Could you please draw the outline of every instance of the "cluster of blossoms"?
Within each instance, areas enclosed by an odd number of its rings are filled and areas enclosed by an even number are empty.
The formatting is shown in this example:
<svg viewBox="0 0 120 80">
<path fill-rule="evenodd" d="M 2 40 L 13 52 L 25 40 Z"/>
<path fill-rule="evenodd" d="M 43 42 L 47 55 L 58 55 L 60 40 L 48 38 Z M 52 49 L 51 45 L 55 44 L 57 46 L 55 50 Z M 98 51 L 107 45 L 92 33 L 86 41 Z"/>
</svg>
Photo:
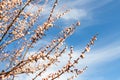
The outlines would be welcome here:
<svg viewBox="0 0 120 80">
<path fill-rule="evenodd" d="M 41 39 L 46 35 L 46 31 L 50 29 L 52 27 L 54 27 L 54 23 L 60 18 L 69 12 L 71 10 L 66 10 L 65 12 L 54 15 L 55 9 L 58 3 L 58 0 L 55 0 L 55 1 L 52 8 L 46 21 L 45 21 L 41 24 L 36 21 L 39 20 L 39 19 L 44 8 L 48 2 L 48 0 L 45 0 L 45 3 L 40 0 L 36 1 L 32 0 L 2 0 L 0 3 L 0 29 L 0 63 L 3 63 L 3 67 L 5 64 L 5 68 L 0 72 L 0 80 L 13 79 L 17 76 L 15 75 L 24 74 L 36 74 L 34 75 L 32 80 L 34 80 L 39 77 L 43 80 L 53 80 L 58 78 L 62 75 L 66 73 L 74 73 L 74 75 L 69 78 L 68 79 L 68 80 L 72 80 L 80 74 L 84 72 L 85 71 L 87 67 L 86 67 L 81 70 L 80 70 L 74 67 L 79 63 L 79 60 L 84 58 L 85 57 L 85 53 L 90 51 L 90 46 L 93 45 L 97 35 L 94 36 L 86 46 L 82 53 L 75 59 L 73 59 L 73 54 L 74 52 L 73 47 L 70 47 L 70 51 L 68 54 L 68 60 L 66 64 L 60 69 L 53 73 L 47 74 L 47 76 L 43 78 L 42 79 L 42 74 L 44 74 L 50 67 L 51 66 L 61 62 L 60 58 L 61 58 L 63 54 L 67 53 L 66 49 L 67 51 L 68 47 L 64 44 L 66 39 L 71 35 L 72 35 L 75 30 L 77 26 L 81 26 L 79 21 L 72 25 L 63 29 L 56 38 L 51 41 L 50 43 L 45 46 L 41 47 L 41 45 L 36 51 L 31 54 L 29 54 L 29 53 L 31 49 L 35 49 L 35 43 L 36 45 L 39 41 Z M 37 8 L 35 12 L 25 11 L 26 7 L 31 5 L 31 3 L 34 7 L 37 3 Z"/>
<path fill-rule="evenodd" d="M 54 73 L 49 74 L 47 77 L 43 78 L 43 80 L 53 80 L 60 77 L 61 75 L 67 72 L 67 73 L 71 73 L 69 72 L 74 73 L 75 73 L 75 76 L 71 76 L 71 77 L 67 79 L 69 80 L 73 80 L 73 78 L 74 78 L 78 75 L 84 72 L 87 68 L 87 66 L 82 70 L 77 69 L 76 70 L 75 65 L 79 63 L 79 60 L 84 58 L 85 57 L 85 53 L 90 51 L 86 49 L 89 49 L 92 44 L 93 46 L 95 39 L 96 41 L 96 36 L 98 35 L 95 35 L 90 41 L 87 45 L 84 51 L 82 52 L 81 53 L 79 57 L 78 55 L 78 59 L 77 57 L 73 62 L 71 60 L 72 56 L 71 55 L 73 52 L 72 46 L 70 49 L 69 59 L 67 64 L 61 69 Z M 72 70 L 70 69 L 73 68 Z"/>
</svg>

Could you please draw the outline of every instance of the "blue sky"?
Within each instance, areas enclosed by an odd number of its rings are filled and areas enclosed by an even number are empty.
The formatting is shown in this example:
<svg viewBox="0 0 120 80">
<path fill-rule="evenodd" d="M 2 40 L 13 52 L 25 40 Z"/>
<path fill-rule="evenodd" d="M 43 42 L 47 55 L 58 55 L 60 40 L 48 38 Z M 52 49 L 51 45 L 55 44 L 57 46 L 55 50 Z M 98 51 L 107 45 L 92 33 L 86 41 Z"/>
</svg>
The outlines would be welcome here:
<svg viewBox="0 0 120 80">
<path fill-rule="evenodd" d="M 120 80 L 119 71 L 120 73 L 120 55 L 120 32 L 120 9 L 119 11 L 120 5 L 120 1 L 118 0 L 99 0 L 101 1 L 95 0 L 78 0 L 74 1 L 66 0 L 68 1 L 67 3 L 63 1 L 63 6 L 64 4 L 69 8 L 71 8 L 71 12 L 67 14 L 70 14 L 65 16 L 60 20 L 58 24 L 59 25 L 63 24 L 64 26 L 73 23 L 78 20 L 80 20 L 81 24 L 81 26 L 77 28 L 77 29 L 73 35 L 68 39 L 67 39 L 66 43 L 69 45 L 71 45 L 75 46 L 76 52 L 77 54 L 77 49 L 81 48 L 83 49 L 86 44 L 89 40 L 95 33 L 99 33 L 98 39 L 96 42 L 94 47 L 92 47 L 92 49 L 90 53 L 88 54 L 83 62 L 81 62 L 81 66 L 83 64 L 88 65 L 88 68 L 86 72 L 79 76 L 80 77 L 75 80 Z"/>
<path fill-rule="evenodd" d="M 46 35 L 47 40 L 44 40 L 44 38 L 38 43 L 43 45 L 46 43 L 47 43 L 54 38 L 57 33 L 61 31 L 64 27 L 74 23 L 79 20 L 81 23 L 80 27 L 78 27 L 74 34 L 67 39 L 65 43 L 66 44 L 70 46 L 71 45 L 75 47 L 75 52 L 74 56 L 79 56 L 80 51 L 84 48 L 87 43 L 92 36 L 97 33 L 99 34 L 98 39 L 95 43 L 95 44 L 92 48 L 90 53 L 87 54 L 85 59 L 81 61 L 81 63 L 77 66 L 83 66 L 88 65 L 88 69 L 75 80 L 120 80 L 119 72 L 120 72 L 120 48 L 120 9 L 119 11 L 120 5 L 120 0 L 74 0 L 76 1 L 70 0 L 62 0 L 64 1 L 60 1 L 58 6 L 56 10 L 57 11 L 60 7 L 65 6 L 64 10 L 65 9 L 71 9 L 71 11 L 66 15 L 55 23 L 56 23 L 54 28 L 52 28 L 46 32 L 47 36 Z M 50 11 L 52 4 L 54 0 L 51 0 L 49 5 L 46 6 L 46 9 L 43 15 L 47 15 L 48 11 Z M 62 60 L 64 61 L 64 57 Z M 57 68 L 52 67 L 55 69 Z M 61 79 L 64 80 L 64 78 Z M 34 7 L 33 10 L 34 12 Z"/>
<path fill-rule="evenodd" d="M 69 25 L 74 23 L 79 20 L 81 23 L 80 27 L 78 27 L 74 34 L 71 36 L 66 40 L 66 44 L 70 46 L 71 45 L 75 47 L 75 52 L 74 56 L 79 56 L 80 50 L 84 49 L 85 46 L 89 40 L 93 35 L 97 33 L 99 34 L 98 39 L 95 43 L 96 44 L 92 47 L 91 51 L 86 57 L 78 66 L 88 65 L 88 69 L 81 75 L 75 80 L 120 80 L 120 75 L 119 77 L 120 68 L 119 70 L 120 64 L 120 40 L 120 9 L 119 11 L 120 5 L 120 0 L 74 0 L 76 1 L 68 0 L 62 0 L 64 1 L 60 1 L 56 11 L 59 10 L 60 7 L 65 6 L 64 10 L 65 9 L 71 9 L 71 11 L 61 19 L 56 22 L 55 27 L 46 32 L 48 35 L 46 36 L 48 40 L 46 41 L 42 40 L 46 43 L 50 40 L 59 32 L 66 26 L 70 26 Z M 47 15 L 48 11 L 50 11 L 52 4 L 54 0 L 52 0 L 48 3 L 50 3 L 46 8 L 44 15 Z M 44 42 L 40 41 L 40 44 Z M 61 79 L 64 80 L 64 78 Z"/>
<path fill-rule="evenodd" d="M 85 59 L 86 59 L 85 62 L 81 62 L 84 64 L 84 63 L 89 66 L 86 72 L 79 76 L 79 78 L 75 80 L 120 80 L 120 74 L 119 76 L 120 68 L 120 55 L 120 33 L 120 9 L 119 11 L 120 5 L 120 1 L 118 0 L 99 0 L 101 1 L 95 0 L 78 0 L 74 1 L 69 1 L 67 4 L 75 10 L 77 11 L 69 14 L 74 15 L 73 17 L 68 19 L 68 22 L 72 20 L 77 20 L 77 19 L 81 21 L 81 25 L 69 40 L 71 40 L 67 42 L 69 43 L 73 42 L 72 45 L 79 46 L 83 46 L 87 41 L 90 37 L 96 33 L 99 33 L 98 39 L 95 44 L 90 53 Z M 78 12 L 82 12 L 83 10 L 83 14 Z M 78 18 L 74 18 L 76 15 L 77 17 Z"/>
<path fill-rule="evenodd" d="M 74 34 L 67 39 L 65 43 L 70 46 L 71 45 L 75 47 L 75 56 L 79 56 L 80 50 L 84 49 L 85 46 L 92 36 L 97 33 L 99 34 L 98 39 L 95 43 L 96 44 L 92 47 L 91 52 L 86 55 L 86 57 L 78 66 L 84 65 L 88 65 L 88 69 L 75 80 L 120 80 L 120 74 L 119 76 L 120 68 L 120 24 L 120 0 L 63 0 L 59 0 L 60 2 L 57 8 L 58 9 L 64 5 L 65 5 L 65 9 L 71 9 L 71 11 L 65 16 L 56 22 L 55 27 L 56 28 L 51 28 L 49 31 L 45 32 L 49 34 L 46 36 L 47 40 L 45 42 L 44 38 L 38 43 L 41 44 L 48 43 L 51 39 L 55 37 L 56 34 L 62 30 L 65 26 L 69 26 L 70 24 L 74 23 L 79 20 L 81 23 L 80 27 L 78 27 Z M 51 0 L 50 4 L 47 6 L 46 7 L 46 13 L 43 15 L 47 15 L 48 11 L 47 10 L 50 10 L 52 5 L 52 2 L 55 0 Z M 21 80 L 20 77 L 19 80 Z"/>
</svg>

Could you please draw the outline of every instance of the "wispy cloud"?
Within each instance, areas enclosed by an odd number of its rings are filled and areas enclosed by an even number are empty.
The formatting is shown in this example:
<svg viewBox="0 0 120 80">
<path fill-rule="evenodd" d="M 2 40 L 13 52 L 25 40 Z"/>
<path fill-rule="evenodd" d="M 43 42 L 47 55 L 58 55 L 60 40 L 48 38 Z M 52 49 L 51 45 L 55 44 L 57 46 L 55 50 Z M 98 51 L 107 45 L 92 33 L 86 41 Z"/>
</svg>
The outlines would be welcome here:
<svg viewBox="0 0 120 80">
<path fill-rule="evenodd" d="M 86 11 L 81 9 L 71 9 L 71 11 L 67 14 L 64 16 L 63 15 L 63 19 L 68 20 L 72 20 L 70 19 L 76 20 L 83 19 L 83 18 L 88 16 Z"/>
<path fill-rule="evenodd" d="M 87 54 L 85 59 L 81 61 L 81 62 L 78 66 L 84 65 L 88 65 L 88 70 L 79 77 L 79 79 L 84 80 L 88 79 L 101 80 L 106 80 L 107 76 L 106 78 L 104 74 L 102 75 L 103 74 L 99 75 L 101 74 L 95 74 L 98 73 L 104 73 L 102 71 L 98 70 L 96 70 L 97 67 L 102 66 L 107 66 L 107 62 L 108 63 L 112 62 L 118 59 L 120 59 L 120 55 L 119 57 L 120 53 L 120 45 L 119 47 L 120 44 L 119 41 L 115 42 L 111 44 L 104 47 L 92 50 L 93 51 Z M 94 77 L 91 77 L 91 75 L 94 75 Z M 118 74 L 116 73 L 111 73 L 114 74 Z M 79 51 L 75 52 L 78 53 L 78 52 Z M 102 68 L 104 71 L 103 67 Z M 109 73 L 108 75 L 110 75 Z M 115 79 L 117 79 L 116 77 Z"/>
<path fill-rule="evenodd" d="M 65 5 L 69 8 L 71 8 L 71 12 L 67 15 L 64 17 L 62 18 L 68 20 L 74 19 L 72 20 L 76 20 L 80 19 L 81 20 L 86 19 L 86 20 L 90 19 L 91 21 L 91 17 L 92 19 L 94 14 L 95 16 L 94 11 L 95 11 L 99 9 L 101 7 L 107 4 L 108 4 L 114 0 L 103 0 L 99 1 L 93 0 L 82 0 L 72 1 L 68 0 L 68 1 L 66 4 L 63 0 L 63 5 Z"/>
<path fill-rule="evenodd" d="M 58 7 L 60 7 L 64 6 L 69 7 L 67 8 L 72 10 L 69 12 L 69 13 L 62 17 L 62 19 L 69 20 L 78 20 L 81 19 L 79 20 L 86 19 L 90 19 L 90 21 L 92 17 L 93 19 L 94 12 L 93 14 L 94 10 L 96 10 L 101 7 L 113 1 L 114 0 L 103 0 L 99 1 L 93 0 L 80 0 L 74 1 L 68 0 L 67 3 L 63 1 L 60 1 L 60 3 L 57 8 L 55 13 L 59 12 L 58 11 Z M 38 11 L 38 7 L 41 5 L 35 4 L 37 5 L 30 4 L 25 10 L 25 11 L 34 13 L 37 9 Z M 48 15 L 50 12 L 51 7 L 52 9 L 51 5 L 47 4 L 49 5 L 46 5 L 46 7 L 44 7 L 43 15 Z M 51 3 L 53 3 L 52 1 Z"/>
<path fill-rule="evenodd" d="M 85 60 L 86 63 L 87 61 L 88 65 L 99 65 L 107 63 L 106 62 L 114 60 L 120 58 L 120 56 L 118 56 L 120 53 L 120 46 L 118 44 L 114 44 L 114 43 L 110 45 L 100 49 L 94 50 L 94 52 L 91 52 L 95 54 L 88 54 Z"/>
</svg>

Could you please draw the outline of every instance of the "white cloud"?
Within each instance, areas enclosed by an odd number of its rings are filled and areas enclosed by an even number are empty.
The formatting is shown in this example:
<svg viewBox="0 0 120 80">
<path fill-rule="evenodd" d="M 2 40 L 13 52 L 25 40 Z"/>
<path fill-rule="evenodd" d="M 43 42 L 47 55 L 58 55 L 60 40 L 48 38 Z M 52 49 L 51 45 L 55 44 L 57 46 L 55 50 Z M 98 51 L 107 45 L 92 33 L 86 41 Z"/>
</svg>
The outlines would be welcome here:
<svg viewBox="0 0 120 80">
<path fill-rule="evenodd" d="M 92 65 L 103 65 L 107 62 L 112 61 L 116 59 L 120 58 L 120 56 L 117 55 L 120 55 L 120 46 L 118 45 L 120 45 L 119 41 L 114 43 L 113 43 L 105 47 L 99 48 L 95 50 L 95 49 L 91 52 L 86 54 L 86 58 L 80 63 L 83 64 L 85 63 L 89 65 L 87 66 Z M 79 52 L 80 54 L 80 52 L 77 51 L 76 54 L 77 57 Z"/>
<path fill-rule="evenodd" d="M 113 1 L 114 0 L 103 0 L 99 1 L 93 0 L 77 0 L 75 1 L 67 0 L 67 3 L 63 2 L 63 4 L 67 6 L 68 8 L 72 8 L 72 9 L 68 14 L 63 17 L 63 19 L 69 20 L 73 19 L 76 20 L 80 19 L 80 20 L 84 19 L 88 20 L 88 19 L 92 20 L 90 19 L 94 17 L 92 16 L 96 14 L 93 13 L 94 10 L 98 10 L 98 8 L 99 8 Z"/>
<path fill-rule="evenodd" d="M 88 16 L 86 11 L 81 9 L 71 9 L 71 11 L 67 14 L 64 16 L 63 15 L 63 19 L 69 20 L 74 19 L 76 20 L 81 19 Z"/>
<path fill-rule="evenodd" d="M 108 45 L 105 47 L 104 47 L 94 50 L 91 52 L 87 54 L 86 53 L 86 58 L 82 61 L 81 61 L 80 65 L 77 66 L 79 66 L 84 65 L 82 64 L 87 65 L 88 65 L 88 70 L 85 70 L 87 71 L 80 76 L 78 77 L 82 80 L 90 79 L 99 80 L 106 80 L 107 77 L 106 76 L 101 74 L 101 75 L 95 73 L 104 73 L 100 70 L 96 70 L 98 66 L 99 67 L 100 66 L 107 66 L 107 63 L 112 62 L 118 59 L 120 59 L 120 55 L 119 57 L 120 53 L 120 46 L 118 45 L 120 45 L 119 41 L 113 43 L 109 45 Z M 108 75 L 115 74 L 113 73 L 109 74 L 108 72 Z M 105 69 L 102 67 L 102 71 L 103 70 Z M 91 75 L 94 75 L 92 78 Z M 113 68 L 114 70 L 114 65 Z"/>
</svg>

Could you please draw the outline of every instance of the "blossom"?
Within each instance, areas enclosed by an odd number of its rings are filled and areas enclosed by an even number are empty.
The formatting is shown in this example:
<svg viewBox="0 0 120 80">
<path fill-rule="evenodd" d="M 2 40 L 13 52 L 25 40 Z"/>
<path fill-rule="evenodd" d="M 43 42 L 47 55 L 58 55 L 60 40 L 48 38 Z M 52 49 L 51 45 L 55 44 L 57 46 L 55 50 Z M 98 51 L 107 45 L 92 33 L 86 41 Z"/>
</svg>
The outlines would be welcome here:
<svg viewBox="0 0 120 80">
<path fill-rule="evenodd" d="M 85 49 L 88 53 L 90 51 L 90 47 L 86 47 Z"/>
<path fill-rule="evenodd" d="M 80 26 L 80 22 L 79 21 L 75 24 L 78 26 Z"/>
<path fill-rule="evenodd" d="M 79 56 L 82 58 L 86 57 L 85 56 L 83 53 Z"/>
</svg>

